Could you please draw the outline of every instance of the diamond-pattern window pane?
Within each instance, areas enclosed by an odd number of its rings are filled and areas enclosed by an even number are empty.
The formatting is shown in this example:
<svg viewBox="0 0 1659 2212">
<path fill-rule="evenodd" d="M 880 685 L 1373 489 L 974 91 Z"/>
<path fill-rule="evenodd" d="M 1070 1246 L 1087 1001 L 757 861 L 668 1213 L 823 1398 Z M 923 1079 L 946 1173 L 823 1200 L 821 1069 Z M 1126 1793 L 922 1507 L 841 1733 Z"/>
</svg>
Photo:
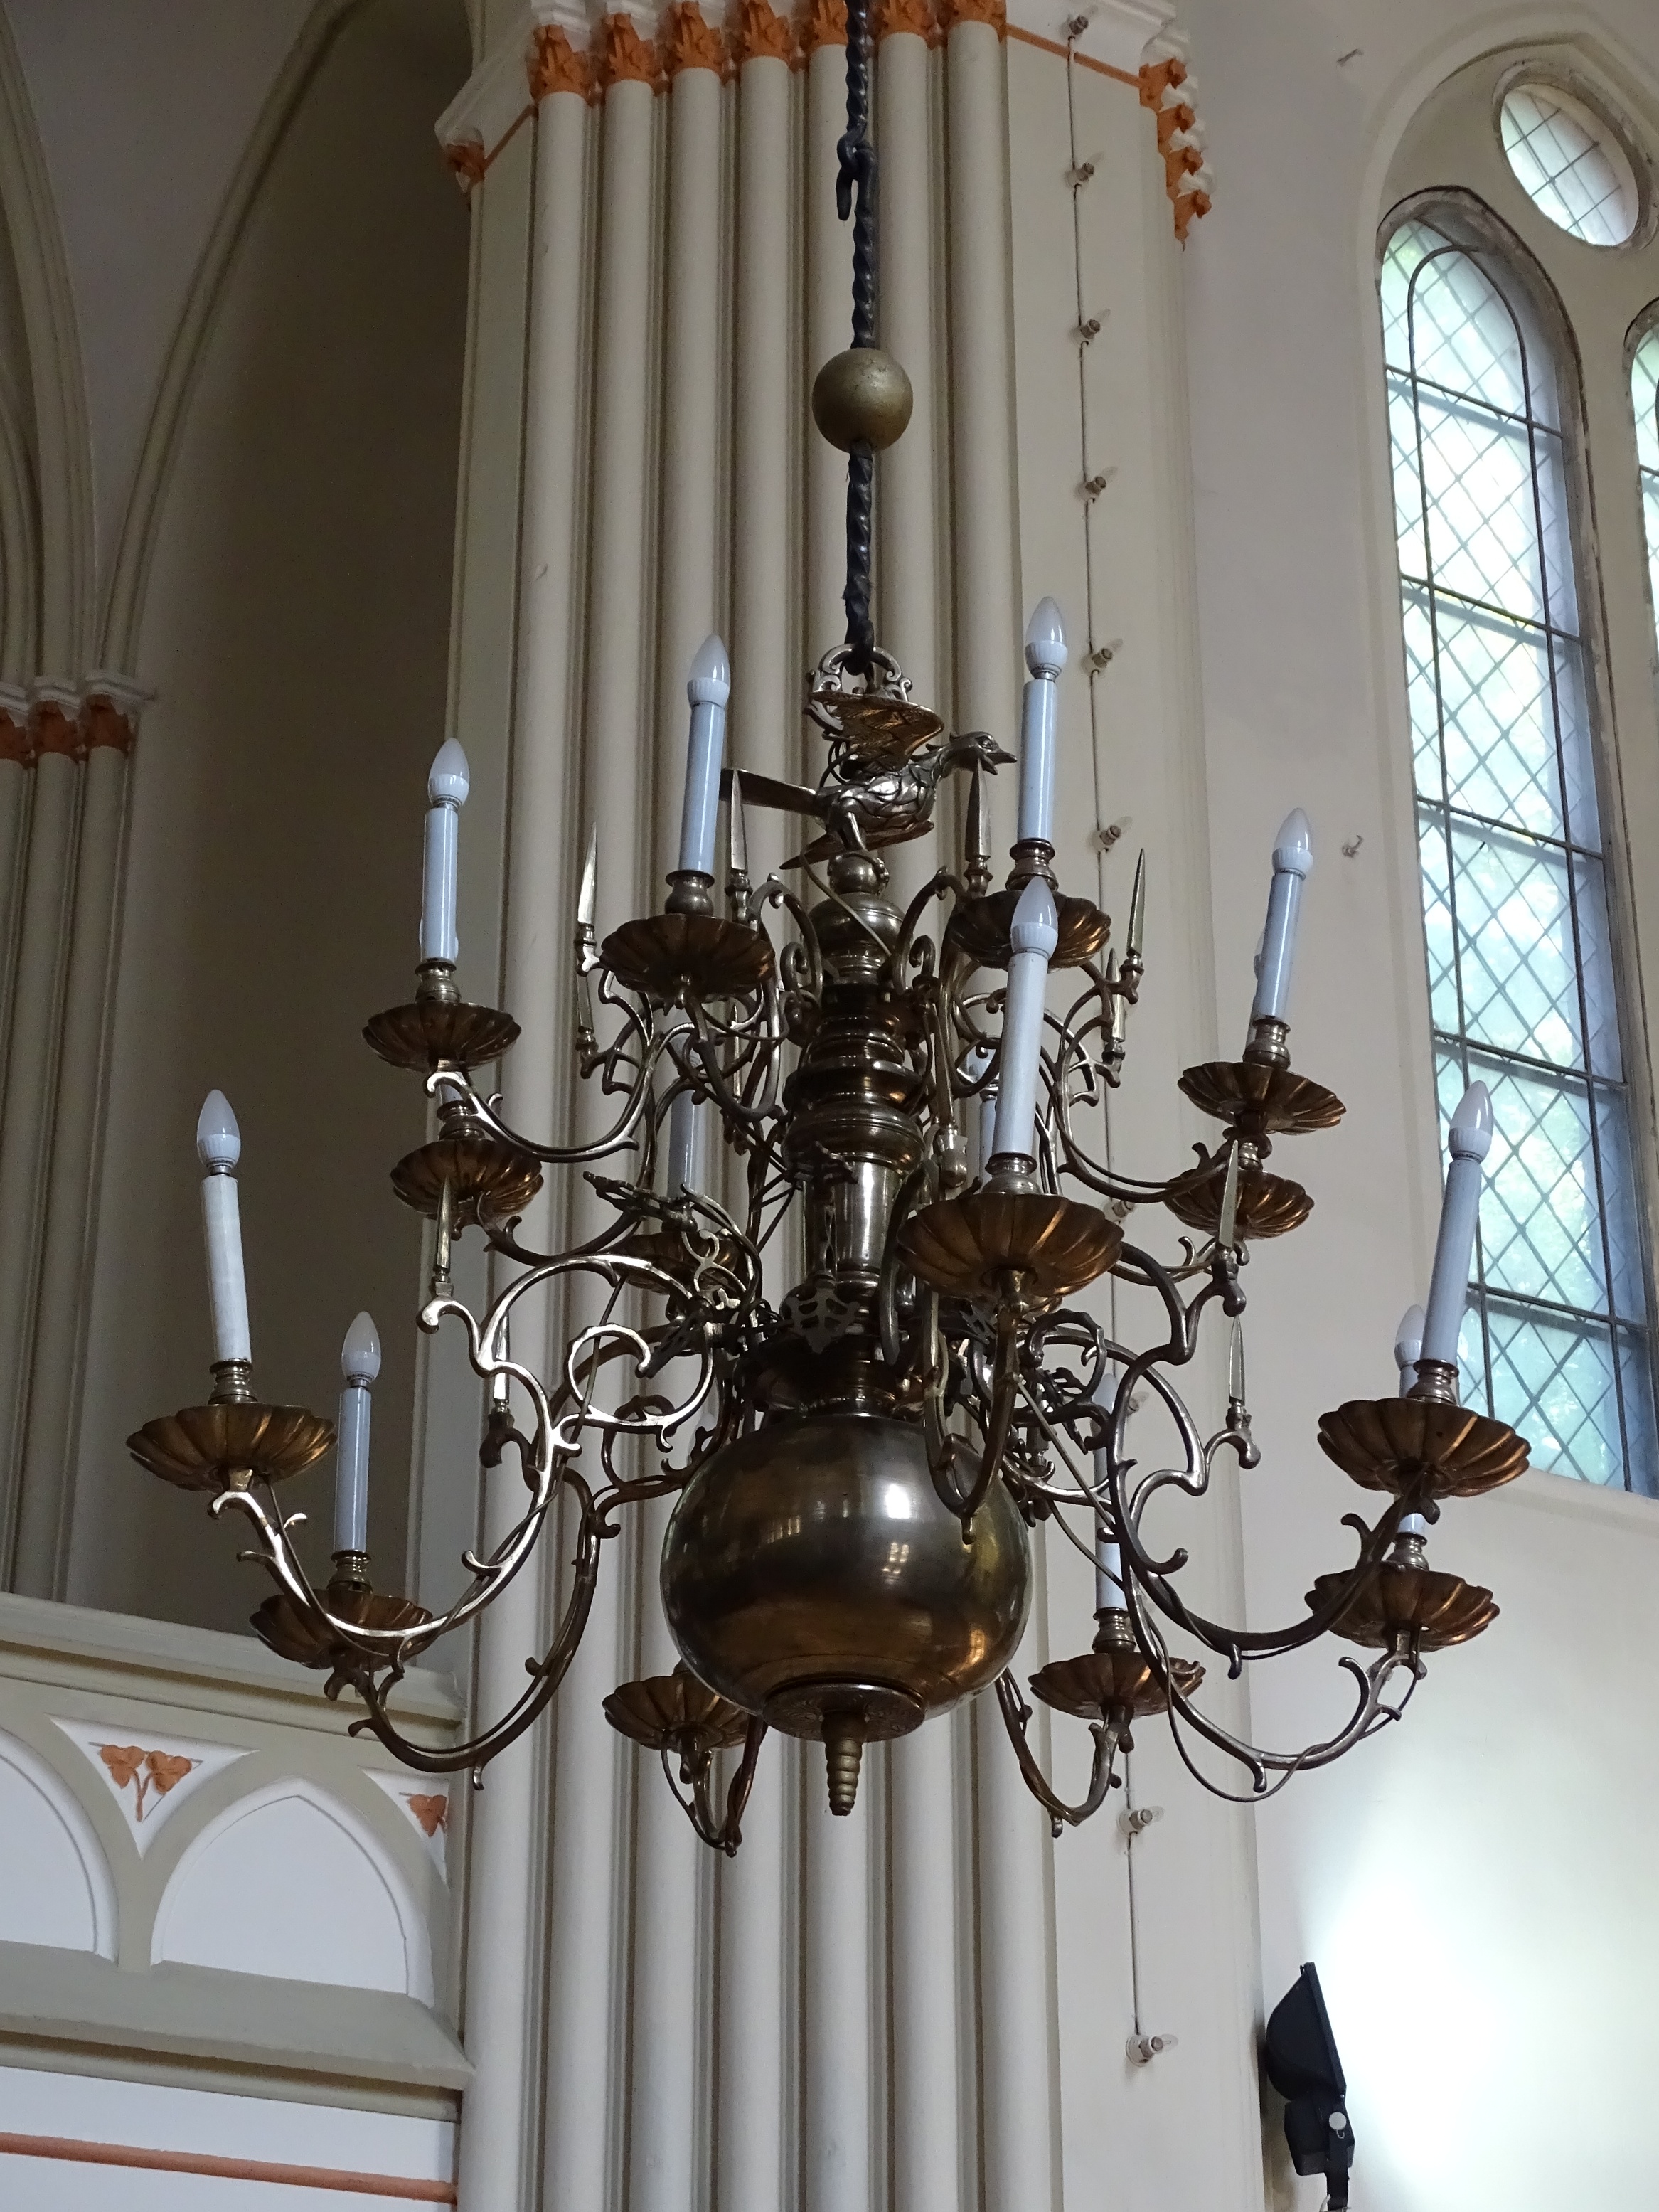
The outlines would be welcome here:
<svg viewBox="0 0 1659 2212">
<path fill-rule="evenodd" d="M 1553 368 L 1497 260 L 1418 220 L 1390 239 L 1382 280 L 1425 939 L 1443 1127 L 1471 1079 L 1488 1084 L 1495 1112 L 1471 1297 L 1460 1348 L 1462 1389 L 1528 1436 L 1535 1463 L 1590 1480 L 1659 1489 L 1644 1245 L 1626 1096 L 1590 729 Z M 1659 383 L 1659 334 L 1655 335 L 1635 400 Z M 1659 520 L 1659 469 L 1644 489 Z M 1659 574 L 1659 534 L 1649 544 Z"/>
<path fill-rule="evenodd" d="M 1548 219 L 1576 238 L 1602 247 L 1620 245 L 1634 232 L 1639 205 L 1635 179 L 1627 159 L 1600 118 L 1580 103 L 1540 83 L 1516 87 L 1504 99 L 1500 131 L 1505 153 L 1518 183 Z"/>
</svg>

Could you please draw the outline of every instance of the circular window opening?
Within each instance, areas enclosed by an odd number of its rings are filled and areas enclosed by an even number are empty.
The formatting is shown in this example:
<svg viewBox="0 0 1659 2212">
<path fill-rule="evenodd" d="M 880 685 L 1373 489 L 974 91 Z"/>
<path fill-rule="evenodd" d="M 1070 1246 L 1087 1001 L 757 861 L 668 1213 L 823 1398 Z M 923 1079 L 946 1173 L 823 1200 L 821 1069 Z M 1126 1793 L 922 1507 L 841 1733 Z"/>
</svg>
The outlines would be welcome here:
<svg viewBox="0 0 1659 2212">
<path fill-rule="evenodd" d="M 1503 99 L 1500 118 L 1502 142 L 1508 162 L 1518 183 L 1546 217 L 1575 238 L 1596 246 L 1616 246 L 1632 238 L 1640 214 L 1638 187 L 1632 161 L 1612 126 L 1583 101 L 1548 83 L 1534 81 L 1514 86 Z"/>
</svg>

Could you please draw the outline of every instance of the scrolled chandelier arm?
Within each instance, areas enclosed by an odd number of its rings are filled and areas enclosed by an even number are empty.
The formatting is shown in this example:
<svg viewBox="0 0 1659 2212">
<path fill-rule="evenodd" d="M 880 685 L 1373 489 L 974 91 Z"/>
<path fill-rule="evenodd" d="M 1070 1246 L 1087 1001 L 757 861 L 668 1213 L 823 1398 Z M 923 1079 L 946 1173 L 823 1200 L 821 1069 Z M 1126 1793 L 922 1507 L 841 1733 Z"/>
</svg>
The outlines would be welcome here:
<svg viewBox="0 0 1659 2212">
<path fill-rule="evenodd" d="M 511 1014 L 460 998 L 454 913 L 465 756 L 447 743 L 428 780 L 421 952 L 414 996 L 366 1025 L 380 1058 L 424 1083 L 434 1133 L 392 1170 L 397 1198 L 434 1226 L 422 1331 L 459 1328 L 487 1401 L 478 1459 L 491 1490 L 518 1480 L 524 1497 L 492 1548 L 462 1554 L 462 1593 L 441 1613 L 372 1588 L 365 1536 L 370 1403 L 379 1340 L 360 1316 L 343 1352 L 332 1574 L 313 1577 L 276 1487 L 328 1450 L 331 1424 L 255 1395 L 242 1271 L 234 1115 L 216 1092 L 198 1130 L 216 1341 L 211 1395 L 128 1440 L 144 1467 L 241 1520 L 275 1589 L 253 1619 L 267 1644 L 362 1698 L 365 1728 L 416 1771 L 477 1771 L 532 1725 L 570 1669 L 612 1539 L 634 1510 L 670 1497 L 659 1596 L 682 1664 L 605 1699 L 612 1725 L 659 1759 L 701 1840 L 732 1853 L 769 1731 L 823 1741 L 831 1809 L 852 1809 L 866 1743 L 902 1735 L 964 1698 L 993 1689 L 1023 1778 L 1058 1835 L 1106 1803 L 1139 1721 L 1159 1716 L 1203 1786 L 1231 1796 L 1194 1747 L 1242 1766 L 1250 1800 L 1339 1757 L 1401 1717 L 1432 1651 L 1478 1634 L 1496 1613 L 1489 1592 L 1428 1566 L 1425 1540 L 1444 1497 L 1480 1495 L 1525 1468 L 1524 1440 L 1457 1403 L 1456 1345 L 1492 1114 L 1479 1085 L 1459 1109 L 1429 1305 L 1401 1324 L 1399 1395 L 1348 1401 L 1320 1422 L 1327 1458 L 1383 1502 L 1349 1566 L 1317 1578 L 1301 1620 L 1267 1631 L 1212 1621 L 1182 1595 L 1187 1550 L 1164 1542 L 1164 1506 L 1203 1500 L 1222 1468 L 1261 1480 L 1243 1372 L 1244 1266 L 1251 1243 L 1293 1231 L 1313 1201 L 1267 1164 L 1275 1142 L 1334 1127 L 1341 1102 L 1291 1068 L 1287 1003 L 1311 838 L 1299 811 L 1279 831 L 1247 1041 L 1241 1056 L 1186 1069 L 1179 1089 L 1221 1135 L 1165 1177 L 1127 1175 L 1113 1159 L 1106 1110 L 1127 1068 L 1128 1018 L 1145 984 L 1146 856 L 1138 864 L 1120 954 L 1106 914 L 1059 886 L 1052 829 L 1066 632 L 1052 599 L 1030 617 L 1017 756 L 982 730 L 951 733 L 874 637 L 870 569 L 874 459 L 906 426 L 909 382 L 875 342 L 876 166 L 866 133 L 871 55 L 866 0 L 851 0 L 838 204 L 854 226 L 854 343 L 814 384 L 818 427 L 848 458 L 847 635 L 809 677 L 804 714 L 827 748 L 816 785 L 759 776 L 724 761 L 731 670 L 717 637 L 692 662 L 682 841 L 662 909 L 600 932 L 597 843 L 590 843 L 574 910 L 573 1058 L 607 1126 L 574 1142 L 525 1133 L 480 1081 L 519 1035 Z M 558 1616 L 518 1698 L 443 1752 L 410 1741 L 392 1719 L 392 1692 L 415 1659 L 486 1613 L 555 1531 L 567 1549 Z M 1048 1528 L 1094 1566 L 1093 1641 L 1030 1678 L 1032 1696 L 1092 1731 L 1088 1786 L 1073 1803 L 1044 1776 L 1012 1666 L 1031 1605 L 1030 1533 Z M 1204 1666 L 1171 1647 L 1172 1633 L 1239 1674 L 1332 1635 L 1378 1656 L 1344 1661 L 1356 1701 L 1340 1729 L 1297 1751 L 1253 1745 L 1200 1701 Z M 963 845 L 901 910 L 889 897 L 885 848 L 930 832 L 939 792 L 965 777 Z M 539 1252 L 519 1229 L 549 1170 L 584 1176 L 606 1218 L 584 1243 Z M 1211 1431 L 1181 1393 L 1214 1315 L 1231 1328 L 1225 1417 Z M 1018 830 L 1005 884 L 994 888 L 984 780 L 1018 761 Z M 475 1232 L 495 1256 L 501 1288 L 480 1314 L 455 1294 L 453 1245 Z M 514 1315 L 532 1297 L 562 1315 L 563 1346 L 547 1368 L 511 1350 Z M 798 824 L 791 859 L 751 884 L 746 822 L 757 805 Z M 1178 1253 L 1126 1243 L 1125 1221 L 1173 1214 Z"/>
</svg>

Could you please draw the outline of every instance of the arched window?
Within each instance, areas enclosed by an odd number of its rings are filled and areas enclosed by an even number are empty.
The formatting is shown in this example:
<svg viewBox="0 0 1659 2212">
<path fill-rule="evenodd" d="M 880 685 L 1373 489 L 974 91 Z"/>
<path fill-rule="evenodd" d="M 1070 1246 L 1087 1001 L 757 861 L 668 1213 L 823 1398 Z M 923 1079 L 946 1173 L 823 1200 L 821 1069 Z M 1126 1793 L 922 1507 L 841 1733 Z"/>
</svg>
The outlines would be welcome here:
<svg viewBox="0 0 1659 2212">
<path fill-rule="evenodd" d="M 1647 326 L 1633 350 L 1631 367 L 1632 398 L 1635 424 L 1639 477 L 1648 556 L 1651 605 L 1656 624 L 1656 644 L 1659 646 L 1659 301 L 1638 323 Z"/>
<path fill-rule="evenodd" d="M 1491 1086 L 1497 1127 L 1461 1358 L 1464 1402 L 1485 1405 L 1528 1436 L 1538 1466 L 1615 1486 L 1650 1479 L 1653 1425 L 1646 1261 L 1630 1128 L 1597 788 L 1596 752 L 1573 514 L 1573 457 L 1564 438 L 1571 387 L 1518 271 L 1451 208 L 1413 210 L 1387 234 L 1381 275 L 1400 566 L 1434 1046 L 1443 1114 L 1474 1079 Z"/>
</svg>

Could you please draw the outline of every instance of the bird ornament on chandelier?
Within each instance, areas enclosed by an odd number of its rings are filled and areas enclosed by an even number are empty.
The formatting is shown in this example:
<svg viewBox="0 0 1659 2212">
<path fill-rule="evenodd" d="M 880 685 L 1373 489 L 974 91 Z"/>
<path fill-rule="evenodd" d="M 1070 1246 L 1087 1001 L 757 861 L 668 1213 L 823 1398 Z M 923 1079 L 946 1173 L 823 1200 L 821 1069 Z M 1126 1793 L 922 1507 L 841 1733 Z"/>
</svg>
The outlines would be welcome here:
<svg viewBox="0 0 1659 2212">
<path fill-rule="evenodd" d="M 1315 1583 L 1304 1616 L 1275 1631 L 1217 1623 L 1182 1596 L 1183 1550 L 1161 1551 L 1146 1524 L 1154 1501 L 1203 1498 L 1224 1461 L 1257 1467 L 1243 1376 L 1242 1269 L 1250 1242 L 1293 1231 L 1312 1207 L 1306 1190 L 1266 1165 L 1274 1141 L 1333 1127 L 1341 1102 L 1290 1066 L 1287 1005 L 1311 838 L 1299 810 L 1279 831 L 1247 1042 L 1239 1058 L 1188 1068 L 1179 1087 L 1222 1131 L 1196 1165 L 1161 1182 L 1118 1173 L 1103 1136 L 1144 976 L 1145 854 L 1118 954 L 1106 914 L 1056 884 L 1053 829 L 1064 625 L 1045 598 L 1027 629 L 1012 872 L 993 889 L 983 780 L 1012 760 L 986 732 L 949 733 L 876 641 L 870 615 L 874 454 L 902 434 L 912 408 L 908 379 L 875 343 L 876 165 L 866 132 L 870 44 L 866 0 L 850 0 L 838 208 L 854 224 L 854 344 L 818 373 L 814 418 L 848 459 L 846 636 L 809 677 L 805 711 L 828 747 L 816 787 L 738 773 L 723 761 L 731 670 L 712 636 L 693 661 L 681 847 L 663 909 L 600 934 L 593 843 L 575 914 L 574 1059 L 615 1112 L 589 1142 L 552 1144 L 521 1133 L 478 1080 L 519 1034 L 509 1013 L 463 1000 L 457 988 L 456 875 L 468 765 L 452 739 L 431 770 L 416 994 L 366 1025 L 380 1058 L 423 1079 L 435 1133 L 392 1170 L 397 1197 L 434 1224 L 423 1331 L 459 1328 L 488 1396 L 480 1458 L 492 1482 L 523 1477 L 523 1510 L 493 1549 L 465 1554 L 463 1593 L 441 1614 L 371 1587 L 365 1534 L 370 1400 L 380 1343 L 361 1315 L 344 1345 L 333 1575 L 313 1579 L 276 1486 L 327 1451 L 331 1425 L 255 1394 L 237 1208 L 235 1117 L 216 1091 L 198 1131 L 216 1349 L 210 1402 L 149 1423 L 129 1441 L 143 1466 L 242 1519 L 276 1587 L 252 1623 L 270 1646 L 362 1698 L 365 1727 L 415 1771 L 477 1771 L 535 1722 L 569 1668 L 620 1515 L 669 1495 L 659 1591 L 681 1666 L 605 1699 L 614 1727 L 654 1753 L 702 1840 L 731 1854 L 768 1731 L 823 1741 L 832 1810 L 852 1809 L 866 1743 L 902 1736 L 975 1693 L 994 1688 L 1020 1770 L 1058 1835 L 1104 1803 L 1136 1721 L 1163 1714 L 1198 1780 L 1231 1795 L 1194 1756 L 1194 1737 L 1240 1764 L 1253 1798 L 1352 1749 L 1400 1716 L 1432 1651 L 1475 1636 L 1496 1613 L 1490 1593 L 1426 1564 L 1426 1537 L 1445 1498 L 1474 1496 L 1520 1474 L 1528 1447 L 1509 1426 L 1459 1404 L 1457 1352 L 1492 1109 L 1479 1084 L 1458 1108 L 1429 1304 L 1401 1324 L 1400 1395 L 1345 1403 L 1319 1424 L 1323 1451 L 1382 1508 L 1373 1522 L 1349 1514 L 1358 1556 Z M 556 1525 L 574 1541 L 554 1633 L 515 1705 L 443 1751 L 410 1741 L 389 1717 L 388 1693 L 410 1663 L 499 1598 Z M 1204 1668 L 1171 1649 L 1171 1635 L 1240 1670 L 1332 1635 L 1377 1655 L 1346 1658 L 1354 1703 L 1334 1734 L 1293 1752 L 1246 1742 L 1200 1701 Z M 1032 1695 L 1093 1731 L 1088 1789 L 1068 1802 L 1042 1771 L 1012 1663 L 1027 1626 L 1035 1528 L 1074 1542 L 1095 1564 L 1093 1639 L 1030 1678 Z M 612 1218 L 587 1243 L 546 1253 L 521 1240 L 523 1212 L 550 1168 L 586 1172 Z M 927 834 L 945 780 L 965 778 L 963 851 L 901 909 L 888 896 L 887 847 Z M 1225 1418 L 1209 1435 L 1175 1388 L 1212 1311 L 1231 1328 Z M 547 1291 L 562 1297 L 568 1335 L 555 1372 L 513 1356 L 514 1310 Z M 757 886 L 748 877 L 746 809 L 799 817 L 802 849 Z M 495 1255 L 497 1290 L 480 1313 L 455 1295 L 453 1246 L 475 1231 Z M 1125 1220 L 1161 1206 L 1188 1232 L 1164 1258 L 1125 1239 Z M 1129 1433 L 1150 1412 L 1174 1449 L 1143 1468 Z M 1118 1305 L 1150 1316 L 1141 1348 L 1119 1338 Z M 1112 1327 L 1079 1298 L 1110 1276 Z M 717 911 L 715 859 L 723 803 L 726 882 Z"/>
</svg>

